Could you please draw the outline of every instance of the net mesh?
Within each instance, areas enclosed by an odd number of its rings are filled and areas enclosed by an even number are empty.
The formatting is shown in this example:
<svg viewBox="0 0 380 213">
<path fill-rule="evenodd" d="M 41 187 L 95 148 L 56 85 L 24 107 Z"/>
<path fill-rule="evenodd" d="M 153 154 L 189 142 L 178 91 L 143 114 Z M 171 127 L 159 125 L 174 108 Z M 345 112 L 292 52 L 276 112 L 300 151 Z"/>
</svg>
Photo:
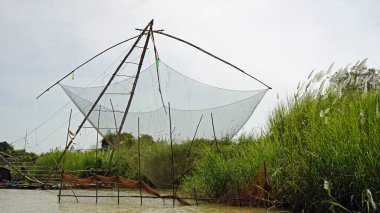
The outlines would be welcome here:
<svg viewBox="0 0 380 213">
<path fill-rule="evenodd" d="M 176 71 L 161 61 L 150 66 L 141 72 L 126 121 L 121 131 L 130 133 L 137 138 L 138 129 L 137 120 L 140 120 L 139 133 L 150 135 L 156 140 L 169 140 L 169 121 L 167 103 L 170 103 L 173 131 L 172 129 L 173 138 L 177 143 L 193 138 L 198 123 L 202 116 L 196 138 L 213 139 L 214 135 L 212 127 L 211 112 L 215 127 L 215 134 L 217 138 L 232 137 L 239 131 L 251 116 L 257 106 L 267 91 L 267 89 L 246 91 L 228 90 L 207 85 L 187 77 Z M 131 94 L 132 86 L 135 79 L 132 75 L 121 81 L 111 84 L 88 119 L 93 126 L 103 136 L 109 132 L 116 133 L 116 124 L 119 128 L 126 107 Z M 91 87 L 73 87 L 60 84 L 64 91 L 79 109 L 83 115 L 87 114 L 98 96 L 105 86 Z M 156 72 L 156 65 L 158 68 L 160 83 Z M 110 99 L 114 107 L 115 119 L 111 105 Z M 160 94 L 161 89 L 162 100 Z"/>
<path fill-rule="evenodd" d="M 129 189 L 142 189 L 147 193 L 157 197 L 164 198 L 173 198 L 180 202 L 183 205 L 189 205 L 189 203 L 187 202 L 179 196 L 174 194 L 175 195 L 162 195 L 147 184 L 145 182 L 141 181 L 127 179 L 121 176 L 113 176 L 109 177 L 100 175 L 90 176 L 86 178 L 79 178 L 63 173 L 61 173 L 62 177 L 62 181 L 66 182 L 67 183 L 73 184 L 81 186 L 89 186 L 99 181 L 103 183 L 109 184 L 113 183 L 118 183 Z"/>
<path fill-rule="evenodd" d="M 176 71 L 164 63 L 159 61 L 141 72 L 137 84 L 131 105 L 121 132 L 132 134 L 136 139 L 139 135 L 148 135 L 157 141 L 170 141 L 168 103 L 170 103 L 173 142 L 179 143 L 193 139 L 198 125 L 196 139 L 214 139 L 213 122 L 216 138 L 233 137 L 243 126 L 251 116 L 255 109 L 266 93 L 268 89 L 247 91 L 229 90 L 207 85 L 187 77 Z M 135 73 L 130 77 L 111 84 L 95 107 L 93 112 L 89 115 L 88 120 L 95 129 L 104 137 L 107 133 L 115 134 L 120 126 L 133 86 Z M 157 142 L 154 150 L 143 146 L 141 157 L 141 171 L 157 188 L 169 188 L 174 184 L 172 179 L 171 154 L 169 147 L 161 146 Z M 87 114 L 104 87 L 105 86 L 91 87 L 76 87 L 61 85 L 64 91 L 68 95 L 83 115 Z M 192 165 L 192 159 L 184 157 L 187 153 L 188 149 L 179 150 L 178 146 L 174 146 L 174 157 L 173 167 L 175 172 L 174 177 L 178 178 L 186 172 Z M 125 158 L 129 164 L 137 169 L 139 164 L 135 155 L 131 156 Z M 157 72 L 158 65 L 159 82 Z M 140 126 L 138 130 L 138 118 Z M 114 110 L 112 109 L 111 100 Z"/>
</svg>

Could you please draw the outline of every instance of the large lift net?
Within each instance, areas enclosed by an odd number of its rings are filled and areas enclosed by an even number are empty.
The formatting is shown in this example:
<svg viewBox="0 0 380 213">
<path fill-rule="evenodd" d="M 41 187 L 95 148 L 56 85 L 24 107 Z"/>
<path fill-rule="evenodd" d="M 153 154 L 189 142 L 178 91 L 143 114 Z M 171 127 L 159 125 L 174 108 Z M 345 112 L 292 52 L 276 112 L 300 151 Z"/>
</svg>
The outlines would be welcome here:
<svg viewBox="0 0 380 213">
<path fill-rule="evenodd" d="M 139 133 L 150 135 L 156 140 L 164 140 L 169 141 L 170 136 L 169 129 L 168 102 L 170 104 L 173 140 L 179 143 L 193 138 L 198 125 L 199 125 L 195 138 L 214 139 L 213 122 L 216 138 L 233 137 L 241 129 L 251 116 L 257 106 L 264 96 L 268 89 L 246 91 L 230 90 L 210 86 L 192 79 L 178 72 L 161 61 L 158 61 L 141 72 L 137 84 L 129 111 L 121 131 L 129 133 L 138 138 L 138 118 L 139 120 Z M 129 76 L 124 80 L 111 84 L 87 119 L 96 130 L 103 136 L 109 133 L 115 133 L 120 124 L 130 97 L 135 76 Z M 75 104 L 83 115 L 88 114 L 96 99 L 104 88 L 104 86 L 94 87 L 73 87 L 60 84 L 65 92 Z"/>
</svg>

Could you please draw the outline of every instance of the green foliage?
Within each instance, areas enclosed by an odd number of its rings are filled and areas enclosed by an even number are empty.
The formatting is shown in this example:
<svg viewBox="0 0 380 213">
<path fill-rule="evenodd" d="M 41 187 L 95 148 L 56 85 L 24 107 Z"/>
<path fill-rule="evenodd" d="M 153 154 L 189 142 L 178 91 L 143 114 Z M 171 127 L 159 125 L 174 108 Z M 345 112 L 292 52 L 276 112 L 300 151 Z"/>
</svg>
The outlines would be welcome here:
<svg viewBox="0 0 380 213">
<path fill-rule="evenodd" d="M 0 151 L 3 152 L 9 152 L 13 151 L 13 147 L 8 143 L 5 141 L 1 142 L 0 143 Z"/>
<path fill-rule="evenodd" d="M 261 164 L 266 160 L 270 180 L 274 188 L 269 197 L 285 207 L 298 211 L 303 209 L 310 212 L 328 210 L 337 212 L 348 209 L 352 211 L 368 211 L 369 199 L 365 193 L 367 189 L 373 192 L 371 196 L 374 204 L 379 205 L 380 197 L 380 113 L 379 108 L 380 92 L 374 89 L 363 92 L 345 90 L 344 95 L 338 93 L 333 84 L 329 89 L 320 93 L 307 92 L 300 97 L 297 95 L 286 103 L 278 105 L 268 120 L 268 131 L 259 138 L 243 136 L 238 139 L 238 143 L 220 147 L 221 151 L 206 149 L 202 156 L 195 164 L 192 174 L 186 177 L 182 187 L 184 192 L 191 193 L 194 187 L 201 195 L 218 197 L 235 187 L 238 180 L 242 186 L 246 186 Z M 328 193 L 323 187 L 324 181 L 328 181 L 330 187 Z"/>
</svg>

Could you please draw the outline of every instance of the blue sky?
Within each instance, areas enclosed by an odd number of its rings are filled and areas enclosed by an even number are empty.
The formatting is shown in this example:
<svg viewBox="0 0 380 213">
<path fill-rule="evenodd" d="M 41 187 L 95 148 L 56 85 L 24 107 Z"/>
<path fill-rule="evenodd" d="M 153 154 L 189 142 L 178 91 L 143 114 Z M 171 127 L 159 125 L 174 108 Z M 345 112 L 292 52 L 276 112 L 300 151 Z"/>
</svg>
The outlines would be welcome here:
<svg viewBox="0 0 380 213">
<path fill-rule="evenodd" d="M 380 1 L 342 1 L 283 1 L 279 0 L 259 1 L 168 1 L 102 1 L 98 0 L 72 1 L 32 1 L 0 0 L 0 141 L 12 142 L 22 137 L 26 130 L 33 133 L 28 136 L 27 150 L 40 152 L 61 146 L 65 143 L 64 131 L 71 107 L 78 116 L 75 121 L 79 122 L 81 118 L 72 104 L 68 104 L 64 109 L 55 114 L 69 100 L 58 86 L 36 101 L 35 97 L 54 82 L 84 61 L 103 49 L 115 43 L 137 34 L 134 28 L 142 28 L 154 17 L 156 29 L 163 28 L 168 33 L 177 35 L 196 44 L 237 65 L 274 88 L 267 94 L 243 130 L 249 132 L 254 128 L 261 128 L 265 126 L 266 118 L 278 103 L 277 94 L 284 100 L 294 91 L 299 81 L 305 81 L 312 69 L 320 70 L 326 69 L 335 61 L 335 69 L 368 57 L 368 67 L 380 68 Z M 223 70 L 225 66 L 174 41 L 158 37 L 157 43 L 161 57 L 166 63 L 192 78 L 208 84 L 234 89 L 246 89 L 263 88 L 253 81 L 230 69 Z M 89 147 L 94 138 L 94 132 L 88 129 L 83 132 L 84 142 L 79 142 L 78 147 Z M 78 85 L 84 84 L 91 73 L 77 73 L 74 81 L 68 79 L 64 83 Z M 17 148 L 24 148 L 23 139 L 13 144 Z M 62 126 L 57 133 L 44 140 L 50 134 Z M 34 131 L 33 130 L 47 119 L 47 123 Z M 54 119 L 48 119 L 54 114 Z"/>
</svg>

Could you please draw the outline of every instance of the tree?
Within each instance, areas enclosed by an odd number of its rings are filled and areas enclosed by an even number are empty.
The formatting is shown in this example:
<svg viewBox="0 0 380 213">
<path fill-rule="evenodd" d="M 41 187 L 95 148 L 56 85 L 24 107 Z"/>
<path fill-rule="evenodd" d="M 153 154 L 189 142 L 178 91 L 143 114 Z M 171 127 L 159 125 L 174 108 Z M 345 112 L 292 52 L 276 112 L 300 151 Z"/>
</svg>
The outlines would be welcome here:
<svg viewBox="0 0 380 213">
<path fill-rule="evenodd" d="M 0 151 L 3 152 L 10 152 L 14 150 L 12 146 L 8 143 L 5 141 L 1 142 L 0 143 Z"/>
<path fill-rule="evenodd" d="M 101 147 L 104 149 L 106 149 L 110 147 L 110 145 L 117 145 L 118 139 L 117 135 L 114 133 L 107 133 L 104 137 L 101 142 Z M 121 133 L 120 138 L 120 143 L 121 145 L 130 146 L 135 142 L 135 140 L 132 134 L 128 133 Z"/>
</svg>

